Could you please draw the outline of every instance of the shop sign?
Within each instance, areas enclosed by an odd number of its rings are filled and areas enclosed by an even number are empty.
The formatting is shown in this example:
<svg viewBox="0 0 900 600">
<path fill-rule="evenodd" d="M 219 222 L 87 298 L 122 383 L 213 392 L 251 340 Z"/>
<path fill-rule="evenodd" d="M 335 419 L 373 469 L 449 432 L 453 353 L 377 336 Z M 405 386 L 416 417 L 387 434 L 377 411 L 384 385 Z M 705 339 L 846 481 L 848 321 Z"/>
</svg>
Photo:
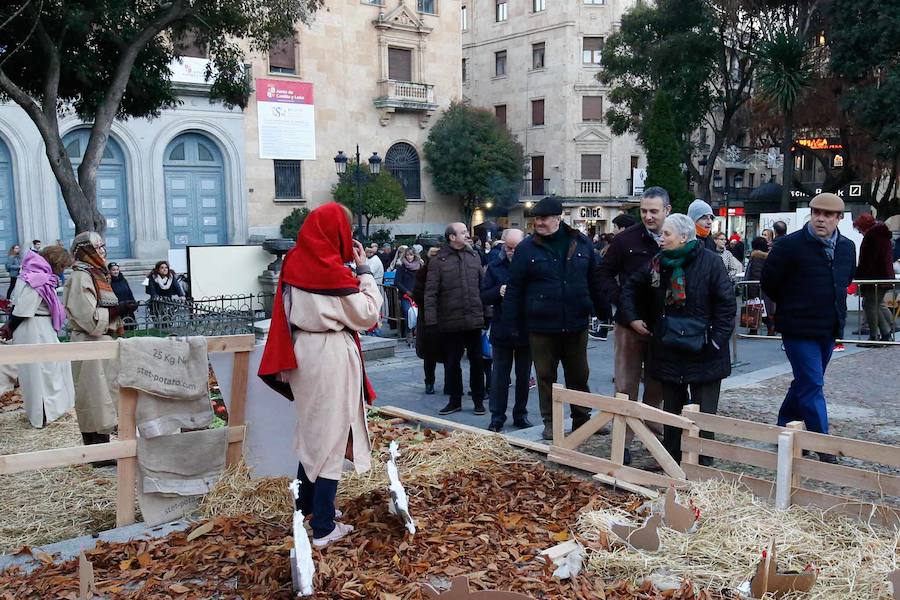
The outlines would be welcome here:
<svg viewBox="0 0 900 600">
<path fill-rule="evenodd" d="M 827 138 L 801 138 L 796 141 L 797 144 L 811 150 L 841 150 L 843 147 L 839 140 Z"/>
<path fill-rule="evenodd" d="M 581 206 L 578 210 L 577 214 L 578 216 L 578 220 L 600 220 L 604 218 L 602 207 Z"/>
<path fill-rule="evenodd" d="M 745 209 L 742 207 L 733 207 L 725 208 L 723 207 L 718 209 L 718 216 L 724 217 L 729 216 L 745 216 Z"/>
</svg>

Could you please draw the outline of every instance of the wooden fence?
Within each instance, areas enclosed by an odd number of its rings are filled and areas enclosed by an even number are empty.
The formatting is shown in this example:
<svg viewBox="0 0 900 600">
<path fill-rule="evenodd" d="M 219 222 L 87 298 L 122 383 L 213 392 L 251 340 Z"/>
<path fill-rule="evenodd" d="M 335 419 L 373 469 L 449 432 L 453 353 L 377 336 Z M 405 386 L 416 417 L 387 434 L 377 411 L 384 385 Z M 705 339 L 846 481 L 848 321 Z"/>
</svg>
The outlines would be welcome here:
<svg viewBox="0 0 900 600">
<path fill-rule="evenodd" d="M 135 508 L 137 469 L 136 425 L 135 416 L 137 392 L 129 388 L 121 388 L 118 407 L 118 440 L 107 443 L 87 446 L 60 448 L 0 456 L 0 475 L 76 465 L 105 460 L 117 460 L 117 494 L 116 525 L 121 526 L 135 523 Z M 234 354 L 231 403 L 229 414 L 227 465 L 233 464 L 241 458 L 245 431 L 245 409 L 250 355 L 255 343 L 254 335 L 207 337 L 208 353 L 225 352 Z M 0 363 L 11 364 L 91 360 L 117 360 L 119 353 L 118 341 L 98 341 L 57 344 L 7 345 L 0 346 Z"/>
</svg>

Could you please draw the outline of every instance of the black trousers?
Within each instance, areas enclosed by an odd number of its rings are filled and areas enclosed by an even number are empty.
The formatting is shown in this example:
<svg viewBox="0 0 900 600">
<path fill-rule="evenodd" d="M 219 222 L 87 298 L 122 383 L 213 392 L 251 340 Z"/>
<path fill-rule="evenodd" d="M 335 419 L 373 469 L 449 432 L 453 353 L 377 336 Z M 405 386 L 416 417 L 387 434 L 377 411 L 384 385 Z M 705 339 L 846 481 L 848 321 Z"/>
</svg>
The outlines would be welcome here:
<svg viewBox="0 0 900 600">
<path fill-rule="evenodd" d="M 545 425 L 552 425 L 552 386 L 557 380 L 558 367 L 562 362 L 566 388 L 586 392 L 590 391 L 588 386 L 589 368 L 587 357 L 587 330 L 579 332 L 555 333 L 530 333 L 529 337 L 531 352 L 537 376 L 541 416 Z M 570 405 L 573 427 L 581 425 L 590 418 L 590 410 L 585 407 Z"/>
<path fill-rule="evenodd" d="M 312 514 L 311 527 L 315 538 L 321 538 L 332 532 L 335 526 L 334 520 L 335 514 L 335 501 L 338 481 L 320 477 L 314 482 L 309 480 L 301 463 L 298 463 L 298 478 L 301 483 L 299 497 L 294 505 L 303 512 L 304 517 Z"/>
<path fill-rule="evenodd" d="M 661 385 L 665 412 L 680 415 L 684 406 L 688 404 L 698 404 L 702 413 L 714 414 L 717 412 L 721 386 L 721 379 L 711 382 L 692 384 L 681 384 L 665 382 Z M 664 426 L 664 446 L 673 458 L 680 463 L 682 458 L 681 445 L 682 429 L 677 427 Z M 702 431 L 700 436 L 709 439 L 714 439 L 714 433 Z M 701 457 L 701 464 L 711 463 L 711 458 Z"/>
<path fill-rule="evenodd" d="M 484 401 L 484 376 L 481 339 L 481 329 L 467 331 L 446 333 L 442 334 L 444 345 L 444 367 L 446 392 L 452 402 L 461 402 L 463 391 L 461 361 L 464 353 L 468 354 L 470 371 L 469 377 L 473 400 L 476 404 Z"/>
<path fill-rule="evenodd" d="M 9 300 L 13 291 L 17 281 L 17 277 L 10 276 L 10 280 L 8 289 L 6 295 L 6 299 Z"/>
<path fill-rule="evenodd" d="M 513 347 L 501 347 L 493 345 L 493 361 L 489 399 L 489 406 L 491 414 L 491 424 L 502 425 L 506 420 L 509 388 L 511 383 L 511 373 L 514 363 L 516 380 L 513 416 L 514 422 L 521 422 L 527 415 L 527 406 L 529 391 L 529 382 L 531 370 L 531 354 L 529 346 Z"/>
</svg>

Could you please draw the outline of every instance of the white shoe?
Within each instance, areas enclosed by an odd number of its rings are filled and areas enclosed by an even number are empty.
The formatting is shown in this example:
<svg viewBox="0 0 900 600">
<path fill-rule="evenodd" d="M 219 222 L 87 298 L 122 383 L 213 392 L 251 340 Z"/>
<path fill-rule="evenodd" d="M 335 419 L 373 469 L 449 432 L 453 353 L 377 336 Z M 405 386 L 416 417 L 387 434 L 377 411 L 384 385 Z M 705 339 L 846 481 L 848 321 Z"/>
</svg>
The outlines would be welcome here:
<svg viewBox="0 0 900 600">
<path fill-rule="evenodd" d="M 334 530 L 327 535 L 321 538 L 313 538 L 313 544 L 317 547 L 323 547 L 346 536 L 354 531 L 354 527 L 352 525 L 336 522 Z"/>
</svg>

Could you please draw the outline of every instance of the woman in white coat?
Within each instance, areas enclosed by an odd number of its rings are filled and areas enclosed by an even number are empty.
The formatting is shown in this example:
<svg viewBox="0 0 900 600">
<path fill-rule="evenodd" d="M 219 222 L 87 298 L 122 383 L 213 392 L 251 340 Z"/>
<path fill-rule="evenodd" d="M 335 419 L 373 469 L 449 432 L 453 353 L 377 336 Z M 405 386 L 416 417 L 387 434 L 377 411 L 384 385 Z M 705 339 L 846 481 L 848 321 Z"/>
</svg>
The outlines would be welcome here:
<svg viewBox="0 0 900 600">
<path fill-rule="evenodd" d="M 59 246 L 49 246 L 39 253 L 30 250 L 24 258 L 19 276 L 11 297 L 14 307 L 9 323 L 0 330 L 0 338 L 12 340 L 14 344 L 59 344 L 58 333 L 65 323 L 65 311 L 56 291 L 61 273 L 74 262 L 66 249 Z M 40 428 L 62 416 L 74 407 L 75 394 L 70 362 L 46 362 L 18 365 L 18 376 L 26 414 L 32 426 Z"/>
<path fill-rule="evenodd" d="M 306 515 L 312 514 L 313 544 L 320 547 L 345 536 L 354 530 L 349 524 L 336 523 L 335 497 L 345 458 L 351 458 L 357 474 L 371 469 L 371 449 L 366 424 L 366 403 L 374 401 L 374 392 L 366 377 L 358 332 L 368 330 L 378 322 L 382 298 L 366 260 L 363 245 L 352 239 L 349 210 L 336 203 L 329 203 L 311 211 L 299 232 L 296 246 L 285 257 L 273 307 L 273 315 L 259 374 L 268 384 L 294 402 L 298 413 L 298 425 L 295 447 L 299 460 L 298 479 L 302 482 L 297 506 Z M 355 274 L 345 263 L 355 263 Z"/>
</svg>

